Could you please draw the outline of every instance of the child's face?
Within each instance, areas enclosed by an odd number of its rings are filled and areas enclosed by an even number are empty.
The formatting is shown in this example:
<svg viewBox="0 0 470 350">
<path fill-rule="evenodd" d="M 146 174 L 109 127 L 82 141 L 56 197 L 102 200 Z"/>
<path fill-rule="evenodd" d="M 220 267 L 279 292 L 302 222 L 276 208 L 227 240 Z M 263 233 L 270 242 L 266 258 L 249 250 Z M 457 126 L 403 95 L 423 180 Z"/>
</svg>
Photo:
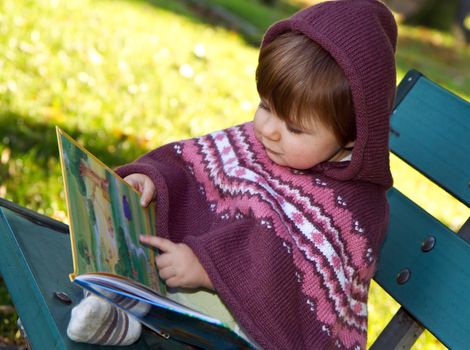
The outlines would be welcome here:
<svg viewBox="0 0 470 350">
<path fill-rule="evenodd" d="M 261 102 L 254 116 L 254 131 L 257 138 L 264 146 L 268 156 L 276 164 L 301 170 L 310 168 L 324 161 L 338 161 L 346 155 L 341 151 L 342 149 L 332 132 L 319 123 L 313 123 L 307 128 L 300 128 L 296 126 L 287 124 L 272 113 L 265 103 Z"/>
</svg>

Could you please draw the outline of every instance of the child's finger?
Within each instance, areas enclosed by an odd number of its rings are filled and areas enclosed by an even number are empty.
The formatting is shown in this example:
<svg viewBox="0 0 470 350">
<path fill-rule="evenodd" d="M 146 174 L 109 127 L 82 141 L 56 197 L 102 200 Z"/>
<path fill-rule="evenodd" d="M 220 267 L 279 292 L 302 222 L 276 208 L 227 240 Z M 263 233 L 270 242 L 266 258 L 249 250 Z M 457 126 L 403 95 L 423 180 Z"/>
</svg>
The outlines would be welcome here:
<svg viewBox="0 0 470 350">
<path fill-rule="evenodd" d="M 132 174 L 125 177 L 124 180 L 125 181 L 132 187 L 140 192 L 140 188 L 139 190 L 140 185 L 139 182 L 134 175 L 136 174 Z"/>
<path fill-rule="evenodd" d="M 175 243 L 174 243 L 167 239 L 160 237 L 151 236 L 145 235 L 141 235 L 139 238 L 141 243 L 152 246 L 164 252 L 166 252 L 170 251 L 176 246 Z"/>
<path fill-rule="evenodd" d="M 155 259 L 155 262 L 158 268 L 159 269 L 163 269 L 172 265 L 172 256 L 171 258 L 170 254 L 158 254 Z"/>
<path fill-rule="evenodd" d="M 159 276 L 164 280 L 167 280 L 171 278 L 175 277 L 175 273 L 171 269 L 171 268 L 166 267 L 168 268 L 159 269 L 158 274 L 159 272 Z"/>
<path fill-rule="evenodd" d="M 150 202 L 151 201 L 153 196 L 151 192 L 150 194 L 149 191 L 145 191 L 145 187 L 143 192 L 142 193 L 140 202 L 142 207 L 147 207 Z"/>
<path fill-rule="evenodd" d="M 172 277 L 171 277 L 165 280 L 165 283 L 168 287 L 173 288 L 180 287 L 182 286 L 179 280 L 176 276 Z"/>
<path fill-rule="evenodd" d="M 141 204 L 143 207 L 147 207 L 150 202 L 154 199 L 155 193 L 155 189 L 153 183 L 144 182 L 142 190 L 141 200 Z"/>
<path fill-rule="evenodd" d="M 131 187 L 140 192 L 138 182 L 137 182 L 131 178 L 129 179 L 125 179 L 126 181 Z"/>
</svg>

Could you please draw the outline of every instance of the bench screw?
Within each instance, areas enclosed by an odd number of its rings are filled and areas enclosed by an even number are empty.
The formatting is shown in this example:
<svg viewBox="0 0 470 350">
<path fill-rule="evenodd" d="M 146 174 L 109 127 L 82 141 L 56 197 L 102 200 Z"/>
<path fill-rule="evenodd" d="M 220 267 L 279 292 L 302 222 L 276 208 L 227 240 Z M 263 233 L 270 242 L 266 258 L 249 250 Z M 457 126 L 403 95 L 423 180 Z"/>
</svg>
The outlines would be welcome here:
<svg viewBox="0 0 470 350">
<path fill-rule="evenodd" d="M 428 236 L 421 244 L 421 249 L 423 252 L 427 252 L 431 251 L 434 247 L 435 246 L 436 238 L 433 236 Z"/>
<path fill-rule="evenodd" d="M 406 268 L 404 269 L 402 269 L 398 274 L 396 279 L 398 284 L 402 285 L 403 284 L 407 283 L 411 276 L 411 272 L 410 269 Z"/>
<path fill-rule="evenodd" d="M 58 299 L 63 303 L 67 305 L 70 305 L 72 302 L 71 298 L 64 292 L 60 292 L 60 291 L 58 292 L 54 292 L 54 296 Z"/>
</svg>

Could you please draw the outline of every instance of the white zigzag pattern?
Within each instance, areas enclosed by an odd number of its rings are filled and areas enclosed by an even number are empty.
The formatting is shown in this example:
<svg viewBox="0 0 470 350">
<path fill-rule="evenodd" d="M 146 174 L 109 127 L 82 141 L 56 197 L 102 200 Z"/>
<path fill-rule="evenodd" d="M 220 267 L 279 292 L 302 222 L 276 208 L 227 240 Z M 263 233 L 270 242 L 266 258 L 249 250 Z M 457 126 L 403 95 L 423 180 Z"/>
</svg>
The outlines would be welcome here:
<svg viewBox="0 0 470 350">
<path fill-rule="evenodd" d="M 326 223 L 328 228 L 332 231 L 344 257 L 345 249 L 339 238 L 339 233 L 333 226 L 329 217 L 322 214 L 319 208 L 312 205 L 308 197 L 303 196 L 299 190 L 295 190 L 275 179 L 269 178 L 273 185 L 269 185 L 266 181 L 259 182 L 259 176 L 263 177 L 270 176 L 254 159 L 253 153 L 249 151 L 244 136 L 239 128 L 234 128 L 237 132 L 238 141 L 241 146 L 245 145 L 244 150 L 254 169 L 240 167 L 236 153 L 225 132 L 221 131 L 211 134 L 222 161 L 222 168 L 227 175 L 242 179 L 255 186 L 247 186 L 247 182 L 239 185 L 224 181 L 216 175 L 221 170 L 219 160 L 211 155 L 211 146 L 204 138 L 200 138 L 198 141 L 207 162 L 210 176 L 214 184 L 222 191 L 231 195 L 247 193 L 259 196 L 271 206 L 289 230 L 290 226 L 285 222 L 285 216 L 294 222 L 301 234 L 313 244 L 313 234 L 318 233 L 318 228 L 296 209 L 295 205 L 286 201 L 279 202 L 275 199 L 282 190 L 293 194 L 307 208 L 315 212 L 318 217 Z M 317 270 L 323 275 L 330 292 L 334 286 L 334 281 L 330 281 L 323 269 L 319 268 L 319 259 L 310 254 L 308 248 L 302 245 L 292 232 L 290 232 L 297 247 L 303 252 L 305 257 L 317 266 Z M 327 260 L 334 267 L 333 258 L 338 257 L 331 243 L 325 240 L 323 244 L 315 245 Z M 347 317 L 347 312 L 340 305 L 339 296 L 330 294 L 339 315 L 350 324 L 358 326 L 354 320 Z M 342 290 L 346 291 L 346 281 L 345 272 L 341 266 L 339 270 L 334 269 Z M 367 305 L 361 301 L 351 300 L 352 305 L 360 304 L 361 310 L 358 315 L 367 316 Z M 353 268 L 348 265 L 346 267 L 351 275 Z M 260 191 L 258 186 L 262 187 L 265 191 Z M 266 197 L 266 191 L 270 195 Z M 274 187 L 279 188 L 278 192 Z"/>
<path fill-rule="evenodd" d="M 302 203 L 304 207 L 313 210 L 318 218 L 327 224 L 327 228 L 333 232 L 337 243 L 340 247 L 342 255 L 346 257 L 345 248 L 339 237 L 339 233 L 336 228 L 332 225 L 330 217 L 323 215 L 318 207 L 312 205 L 310 199 L 302 194 L 299 190 L 290 187 L 271 177 L 269 173 L 265 171 L 263 167 L 255 161 L 254 154 L 248 148 L 248 142 L 245 141 L 245 137 L 240 127 L 231 129 L 237 132 L 236 137 L 239 143 L 239 146 L 243 148 L 247 158 L 259 174 L 261 174 L 265 177 L 269 177 L 275 187 L 285 191 L 284 193 L 290 193 Z M 338 255 L 334 251 L 333 247 L 329 241 L 325 240 L 326 244 L 322 244 L 321 252 L 327 259 L 331 266 L 333 266 L 333 257 Z M 340 316 L 347 321 L 348 324 L 355 325 L 355 321 L 348 318 L 343 308 L 339 306 L 339 299 L 330 293 L 330 297 L 334 300 L 336 309 Z M 290 232 L 295 241 L 297 247 L 304 252 L 304 256 L 318 267 L 319 263 L 308 252 L 307 247 L 303 247 L 296 237 Z M 367 304 L 357 300 L 353 299 L 350 302 L 351 306 L 356 305 L 360 305 L 360 311 L 355 313 L 362 316 L 367 316 Z M 345 291 L 345 282 L 346 280 L 345 273 L 341 266 L 340 272 L 334 269 L 343 291 Z M 313 243 L 311 234 L 303 228 L 296 224 L 303 236 Z M 321 268 L 316 268 L 323 276 L 331 292 L 333 285 L 326 277 Z M 225 131 L 221 133 L 225 137 L 227 144 L 232 147 L 227 137 Z M 349 264 L 346 267 L 350 273 L 354 270 Z M 360 291 L 366 292 L 366 286 L 362 285 Z M 295 222 L 292 216 L 286 212 L 289 218 Z M 302 216 L 303 222 L 308 221 L 305 216 Z M 310 223 L 317 233 L 319 231 Z M 294 208 L 296 207 L 289 203 Z M 274 189 L 273 192 L 277 193 Z"/>
</svg>

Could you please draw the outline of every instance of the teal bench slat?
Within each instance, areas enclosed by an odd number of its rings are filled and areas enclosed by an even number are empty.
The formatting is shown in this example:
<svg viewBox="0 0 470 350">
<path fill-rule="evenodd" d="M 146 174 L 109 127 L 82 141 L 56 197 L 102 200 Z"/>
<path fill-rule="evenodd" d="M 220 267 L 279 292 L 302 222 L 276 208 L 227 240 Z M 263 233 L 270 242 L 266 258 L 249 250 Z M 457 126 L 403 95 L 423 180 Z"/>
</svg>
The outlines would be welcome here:
<svg viewBox="0 0 470 350">
<path fill-rule="evenodd" d="M 470 302 L 467 302 L 470 288 L 470 270 L 467 265 L 470 260 L 470 244 L 461 238 L 398 191 L 392 188 L 388 195 L 389 201 L 392 208 L 390 220 L 389 233 L 382 249 L 379 267 L 374 279 L 417 320 L 428 329 L 450 349 L 465 349 L 470 343 Z M 436 240 L 434 248 L 426 253 L 421 250 L 421 245 L 431 234 Z M 407 268 L 411 271 L 410 280 L 406 283 L 401 285 L 397 283 L 397 276 L 402 270 Z"/>
<path fill-rule="evenodd" d="M 30 313 L 33 317 L 26 317 L 23 322 L 25 328 L 35 327 L 37 332 L 32 333 L 29 340 L 33 348 L 36 348 L 39 344 L 43 344 L 51 349 L 65 349 L 65 345 L 62 341 L 59 335 L 59 330 L 54 320 L 47 307 L 47 303 L 44 299 L 45 295 L 41 294 L 41 290 L 33 277 L 33 274 L 23 256 L 18 248 L 20 243 L 17 241 L 12 233 L 12 229 L 8 224 L 9 221 L 7 217 L 11 217 L 10 212 L 0 209 L 0 231 L 2 235 L 2 243 L 0 246 L 0 263 L 3 277 L 8 286 L 9 291 L 12 296 L 18 312 L 22 314 Z M 72 290 L 67 290 L 72 296 L 76 293 Z M 48 241 L 48 235 L 44 235 L 44 242 Z M 42 244 L 36 247 L 39 250 L 43 248 Z M 20 303 L 21 296 L 27 297 Z M 62 245 L 59 239 L 58 246 Z M 18 223 L 13 220 L 13 224 Z M 22 236 L 17 238 L 21 240 Z"/>
<path fill-rule="evenodd" d="M 66 329 L 69 321 L 71 308 L 77 304 L 83 297 L 82 289 L 70 282 L 68 275 L 73 269 L 70 242 L 67 226 L 59 222 L 22 208 L 0 198 L 0 273 L 3 277 L 27 335 L 28 340 L 33 350 L 73 349 L 80 350 L 108 350 L 121 347 L 99 346 L 73 342 L 66 336 Z M 125 348 L 131 350 L 155 349 L 188 350 L 187 346 L 172 340 L 166 340 L 154 334 L 149 330 L 145 330 L 144 334 L 136 344 Z M 69 305 L 65 304 L 54 296 L 54 292 L 65 292 L 73 302 Z M 13 207 L 23 214 L 7 209 Z"/>
<path fill-rule="evenodd" d="M 403 80 L 402 86 L 412 85 L 405 98 L 401 100 L 391 116 L 391 127 L 393 131 L 390 136 L 390 147 L 393 153 L 437 183 L 468 206 L 470 205 L 470 104 L 461 98 L 415 72 L 410 72 Z"/>
</svg>

